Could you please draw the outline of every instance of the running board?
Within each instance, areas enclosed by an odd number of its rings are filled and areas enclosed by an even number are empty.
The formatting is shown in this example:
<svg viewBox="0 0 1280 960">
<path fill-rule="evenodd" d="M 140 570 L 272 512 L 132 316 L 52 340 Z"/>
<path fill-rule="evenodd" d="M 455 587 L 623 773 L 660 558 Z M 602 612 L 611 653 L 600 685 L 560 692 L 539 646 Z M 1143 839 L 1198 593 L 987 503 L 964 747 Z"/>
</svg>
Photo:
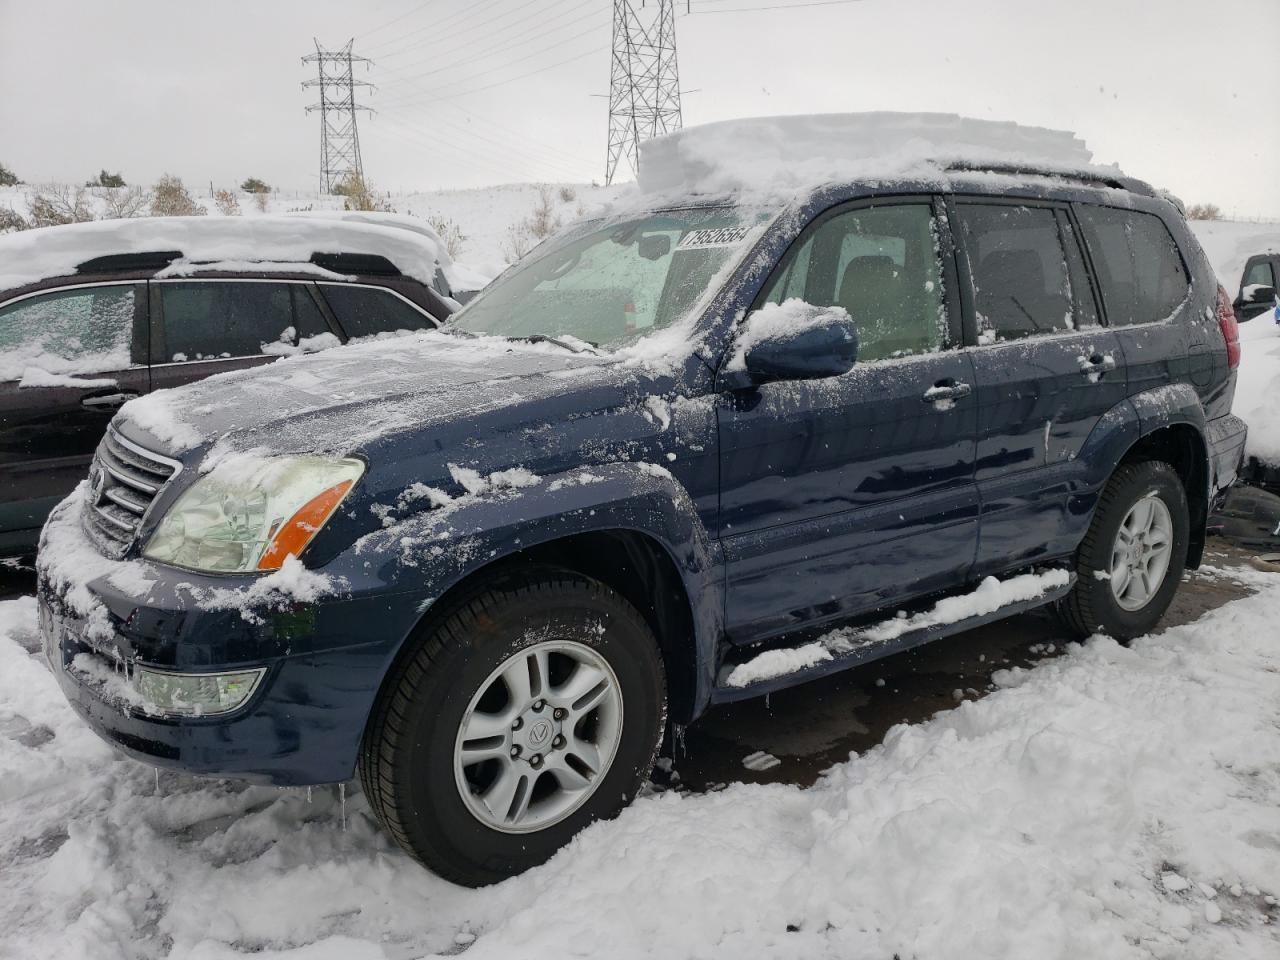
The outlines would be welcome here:
<svg viewBox="0 0 1280 960">
<path fill-rule="evenodd" d="M 844 628 L 832 631 L 815 640 L 789 647 L 772 648 L 745 662 L 723 666 L 711 695 L 712 705 L 757 697 L 813 680 L 1058 601 L 1070 593 L 1077 579 L 1074 572 L 1063 571 L 1066 580 L 1047 586 L 1036 595 L 1010 601 L 988 611 L 949 622 L 929 622 L 885 638 L 876 637 L 896 622 L 892 619 L 858 628 Z M 770 657 L 782 666 L 776 673 L 766 665 L 761 669 L 770 675 L 744 683 L 728 683 L 735 669 L 756 665 L 764 657 Z M 961 593 L 941 602 L 966 596 Z M 787 660 L 793 661 L 794 667 L 786 667 Z"/>
</svg>

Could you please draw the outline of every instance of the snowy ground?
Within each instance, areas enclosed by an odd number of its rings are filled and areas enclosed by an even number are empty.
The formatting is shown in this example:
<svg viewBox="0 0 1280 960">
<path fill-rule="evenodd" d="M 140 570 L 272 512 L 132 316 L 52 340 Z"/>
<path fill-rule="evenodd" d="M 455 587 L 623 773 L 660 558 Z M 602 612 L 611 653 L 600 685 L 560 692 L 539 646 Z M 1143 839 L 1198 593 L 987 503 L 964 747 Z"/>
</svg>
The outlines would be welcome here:
<svg viewBox="0 0 1280 960">
<path fill-rule="evenodd" d="M 284 791 L 194 780 L 117 757 L 73 716 L 38 654 L 33 602 L 26 598 L 0 603 L 0 891 L 0 957 L 173 957 L 406 958 L 466 951 L 469 957 L 625 957 L 1110 958 L 1272 958 L 1280 946 L 1280 656 L 1272 625 L 1280 614 L 1280 577 L 1246 573 L 1260 592 L 1126 649 L 1100 638 L 1035 668 L 997 674 L 1001 689 L 919 725 L 894 727 L 880 746 L 833 768 L 812 788 L 737 785 L 702 795 L 658 794 L 641 799 L 616 822 L 595 825 L 545 867 L 488 890 L 467 891 L 438 880 L 402 855 L 374 825 L 361 797 L 349 795 L 344 810 L 332 790 Z"/>
</svg>

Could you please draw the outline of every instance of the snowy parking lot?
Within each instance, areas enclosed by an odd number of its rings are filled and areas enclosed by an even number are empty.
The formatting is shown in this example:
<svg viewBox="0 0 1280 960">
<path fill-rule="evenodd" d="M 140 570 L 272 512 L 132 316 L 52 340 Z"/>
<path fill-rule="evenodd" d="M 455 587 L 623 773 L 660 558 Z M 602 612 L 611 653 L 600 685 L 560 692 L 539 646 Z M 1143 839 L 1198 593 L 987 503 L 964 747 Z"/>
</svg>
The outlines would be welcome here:
<svg viewBox="0 0 1280 960">
<path fill-rule="evenodd" d="M 471 892 L 438 880 L 405 856 L 376 826 L 358 794 L 247 787 L 161 772 L 114 754 L 70 712 L 38 652 L 34 601 L 24 597 L 0 604 L 0 923 L 7 932 L 0 953 L 14 958 L 171 957 L 406 958 L 465 952 L 471 957 L 1202 957 L 1275 957 L 1280 937 L 1280 653 L 1272 626 L 1280 613 L 1280 577 L 1234 570 L 1220 574 L 1258 591 L 1191 623 L 1122 647 L 1102 637 L 1037 666 L 996 672 L 997 691 L 918 724 L 894 726 L 880 745 L 833 767 L 812 787 L 737 784 L 705 793 L 654 792 L 613 821 L 589 828 L 547 865 L 498 886 Z"/>
</svg>

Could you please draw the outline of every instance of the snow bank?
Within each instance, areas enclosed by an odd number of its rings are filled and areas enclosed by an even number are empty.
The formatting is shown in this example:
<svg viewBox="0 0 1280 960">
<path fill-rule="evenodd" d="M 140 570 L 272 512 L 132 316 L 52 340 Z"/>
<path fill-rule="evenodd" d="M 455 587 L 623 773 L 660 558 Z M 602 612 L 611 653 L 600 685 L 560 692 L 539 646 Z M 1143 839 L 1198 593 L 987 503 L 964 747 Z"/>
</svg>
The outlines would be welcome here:
<svg viewBox="0 0 1280 960">
<path fill-rule="evenodd" d="M 1188 224 L 1203 248 L 1220 282 L 1234 299 L 1239 292 L 1245 264 L 1251 256 L 1269 252 L 1280 252 L 1280 223 L 1261 224 L 1218 220 L 1214 221 L 1189 220 Z"/>
<path fill-rule="evenodd" d="M 1240 325 L 1241 353 L 1233 412 L 1245 420 L 1249 427 L 1245 453 L 1271 465 L 1280 466 L 1280 417 L 1276 414 L 1280 406 L 1280 328 L 1267 313 Z"/>
<path fill-rule="evenodd" d="M 385 256 L 404 274 L 430 285 L 444 248 L 427 236 L 394 227 L 319 218 L 311 220 L 277 216 L 251 217 L 169 217 L 108 220 L 43 228 L 0 236 L 0 290 L 20 287 L 47 278 L 74 274 L 79 263 L 101 256 L 138 252 L 181 251 L 185 263 L 253 262 L 261 269 L 295 269 L 309 261 L 313 253 L 356 253 Z"/>
<path fill-rule="evenodd" d="M 1280 583 L 1246 573 L 1263 592 L 1125 649 L 1101 638 L 1033 668 L 1000 674 L 1002 689 L 916 725 L 893 727 L 880 746 L 831 769 L 813 788 L 737 785 L 705 795 L 666 793 L 640 799 L 616 821 L 593 825 L 548 864 L 497 887 L 474 891 L 451 886 L 407 858 L 377 829 L 362 797 L 341 804 L 335 790 L 288 791 L 198 780 L 118 759 L 65 704 L 38 652 L 34 603 L 28 598 L 0 603 L 0 947 L 28 960 L 83 958 L 401 958 L 456 954 L 465 945 L 467 958 L 684 958 L 933 958 L 1147 960 L 1151 957 L 1256 960 L 1275 957 L 1280 911 L 1280 656 L 1272 627 L 1280 613 Z"/>
<path fill-rule="evenodd" d="M 717 193 L 772 186 L 781 189 L 862 176 L 877 177 L 924 168 L 936 175 L 940 164 L 950 160 L 971 159 L 987 162 L 1048 164 L 1061 169 L 1090 168 L 1092 155 L 1081 139 L 1071 132 L 936 113 L 858 113 L 751 118 L 700 125 L 642 143 L 639 185 L 646 193 Z M 1116 168 L 1097 168 L 1114 175 Z"/>
</svg>

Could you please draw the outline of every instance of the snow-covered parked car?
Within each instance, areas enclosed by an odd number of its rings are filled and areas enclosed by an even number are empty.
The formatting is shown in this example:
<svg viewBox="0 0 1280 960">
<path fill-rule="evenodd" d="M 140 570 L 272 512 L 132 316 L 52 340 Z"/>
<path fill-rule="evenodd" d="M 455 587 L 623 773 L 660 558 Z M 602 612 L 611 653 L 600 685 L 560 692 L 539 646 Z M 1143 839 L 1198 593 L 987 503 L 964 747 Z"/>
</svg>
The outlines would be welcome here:
<svg viewBox="0 0 1280 960">
<path fill-rule="evenodd" d="M 324 349 L 353 339 L 434 328 L 455 309 L 446 273 L 452 266 L 442 248 L 428 236 L 355 222 L 274 217 L 240 218 L 199 217 L 120 220 L 46 228 L 0 237 L 0 554 L 31 551 L 49 510 L 82 480 L 111 417 L 130 398 L 223 372 L 267 363 L 281 356 Z M 137 523 L 141 504 L 128 487 L 116 493 L 110 515 L 125 527 Z"/>
<path fill-rule="evenodd" d="M 691 130 L 659 144 L 643 166 L 660 191 L 553 238 L 510 269 L 439 331 L 287 361 L 132 401 L 115 420 L 92 476 L 49 517 L 38 562 L 40 619 L 49 660 L 70 702 L 98 733 L 136 758 L 189 771 L 290 785 L 361 779 L 371 808 L 404 849 L 442 875 L 466 884 L 490 883 L 545 860 L 589 822 L 616 814 L 641 788 L 667 726 L 689 724 L 713 704 L 767 693 L 1029 608 L 1054 604 L 1072 631 L 1134 638 L 1161 619 L 1186 567 L 1200 563 L 1210 503 L 1237 475 L 1246 427 L 1229 413 L 1240 350 L 1231 305 L 1178 209 L 1151 187 L 1106 168 L 1033 161 L 1022 150 L 1035 131 L 972 122 L 941 126 L 963 138 L 1016 133 L 1008 149 L 957 158 L 958 143 L 923 144 L 918 123 L 895 146 L 878 126 L 870 156 L 817 161 L 839 123 L 800 118 L 759 149 L 704 151 Z M 769 146 L 800 151 L 777 181 L 750 164 L 725 172 L 714 155 L 758 160 Z M 145 481 L 139 520 L 125 531 L 106 517 L 115 494 Z M 679 161 L 663 174 L 662 149 Z"/>
<path fill-rule="evenodd" d="M 1234 307 L 1238 321 L 1243 322 L 1259 316 L 1269 315 L 1280 324 L 1280 268 L 1280 252 L 1260 253 L 1248 259 L 1241 277 L 1239 293 L 1234 303 Z"/>
</svg>

